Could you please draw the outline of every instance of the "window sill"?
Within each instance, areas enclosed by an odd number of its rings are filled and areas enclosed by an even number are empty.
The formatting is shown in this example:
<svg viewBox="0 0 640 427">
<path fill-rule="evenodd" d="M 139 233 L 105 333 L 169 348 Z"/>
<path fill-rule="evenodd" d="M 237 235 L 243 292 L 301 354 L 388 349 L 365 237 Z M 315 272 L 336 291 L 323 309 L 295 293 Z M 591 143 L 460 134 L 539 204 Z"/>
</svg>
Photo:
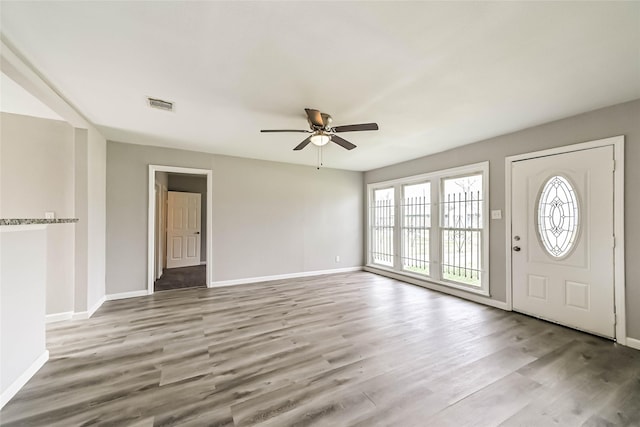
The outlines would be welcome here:
<svg viewBox="0 0 640 427">
<path fill-rule="evenodd" d="M 423 282 L 425 284 L 432 284 L 463 291 L 477 295 L 486 297 L 490 297 L 490 293 L 488 290 L 484 289 L 475 288 L 449 281 L 435 280 L 429 277 L 404 271 L 400 271 L 376 264 L 369 263 L 365 266 L 373 270 L 378 270 L 409 278 L 415 281 Z M 414 283 L 420 286 L 423 286 L 419 283 Z M 428 285 L 423 287 L 429 287 Z"/>
</svg>

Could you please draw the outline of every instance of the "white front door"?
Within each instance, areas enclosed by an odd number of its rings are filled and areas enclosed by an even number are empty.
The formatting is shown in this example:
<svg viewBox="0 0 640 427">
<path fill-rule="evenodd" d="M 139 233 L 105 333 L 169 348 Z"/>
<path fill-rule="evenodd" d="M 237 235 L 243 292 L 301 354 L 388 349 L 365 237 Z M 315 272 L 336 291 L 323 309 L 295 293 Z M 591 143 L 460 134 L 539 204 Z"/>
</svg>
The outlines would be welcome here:
<svg viewBox="0 0 640 427">
<path fill-rule="evenodd" d="M 512 266 L 513 310 L 556 322 L 585 331 L 611 338 L 615 336 L 614 283 L 614 216 L 613 145 L 513 162 L 512 164 Z"/>
<path fill-rule="evenodd" d="M 201 224 L 201 195 L 196 193 L 173 192 L 169 190 L 168 195 L 167 245 L 167 268 L 173 268 L 200 265 Z"/>
</svg>

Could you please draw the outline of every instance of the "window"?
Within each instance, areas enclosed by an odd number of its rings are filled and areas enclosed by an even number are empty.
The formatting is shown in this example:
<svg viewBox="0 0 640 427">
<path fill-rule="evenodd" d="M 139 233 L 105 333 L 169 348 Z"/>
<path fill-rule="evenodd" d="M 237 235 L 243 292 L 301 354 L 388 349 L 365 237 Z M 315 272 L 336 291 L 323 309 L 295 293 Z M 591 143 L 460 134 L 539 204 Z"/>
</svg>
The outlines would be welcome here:
<svg viewBox="0 0 640 427">
<path fill-rule="evenodd" d="M 483 208 L 482 203 L 482 174 L 475 174 L 470 176 L 442 179 L 443 188 L 441 194 L 441 237 L 442 267 L 441 273 L 443 279 L 479 287 L 481 279 L 482 239 Z"/>
<path fill-rule="evenodd" d="M 407 271 L 428 275 L 429 269 L 430 219 L 431 215 L 430 211 L 431 207 L 430 198 L 430 182 L 424 182 L 426 183 L 403 185 L 402 215 L 402 268 Z"/>
<path fill-rule="evenodd" d="M 486 220 L 487 208 L 485 201 L 487 196 L 488 162 L 411 177 L 368 185 L 369 214 L 368 255 L 367 265 L 448 286 L 488 295 L 488 224 Z"/>
<path fill-rule="evenodd" d="M 371 207 L 371 240 L 372 244 L 371 251 L 371 256 L 374 263 L 393 267 L 394 247 L 395 205 L 394 194 L 394 188 L 380 189 L 373 191 L 373 203 Z"/>
</svg>

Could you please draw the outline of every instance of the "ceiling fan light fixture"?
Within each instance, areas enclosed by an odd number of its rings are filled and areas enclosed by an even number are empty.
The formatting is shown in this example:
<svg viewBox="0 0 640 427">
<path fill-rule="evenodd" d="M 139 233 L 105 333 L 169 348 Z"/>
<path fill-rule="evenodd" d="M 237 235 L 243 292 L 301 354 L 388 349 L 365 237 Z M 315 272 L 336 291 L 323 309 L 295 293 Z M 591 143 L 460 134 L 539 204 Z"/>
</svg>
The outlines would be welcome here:
<svg viewBox="0 0 640 427">
<path fill-rule="evenodd" d="M 328 135 L 323 133 L 319 133 L 310 137 L 310 142 L 315 145 L 318 146 L 323 146 L 327 144 L 330 140 L 331 139 L 330 135 Z"/>
</svg>

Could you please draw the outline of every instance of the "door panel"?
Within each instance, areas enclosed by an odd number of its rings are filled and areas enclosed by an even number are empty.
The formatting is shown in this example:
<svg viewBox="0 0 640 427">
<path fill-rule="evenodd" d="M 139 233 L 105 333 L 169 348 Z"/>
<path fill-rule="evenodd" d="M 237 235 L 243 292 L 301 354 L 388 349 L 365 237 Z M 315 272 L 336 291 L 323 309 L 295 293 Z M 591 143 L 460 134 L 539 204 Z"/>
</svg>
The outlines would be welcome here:
<svg viewBox="0 0 640 427">
<path fill-rule="evenodd" d="M 173 261 L 174 260 L 183 258 L 182 251 L 182 237 L 180 236 L 175 236 L 171 238 L 172 245 L 171 250 L 171 252 L 170 250 L 171 256 L 168 258 Z"/>
<path fill-rule="evenodd" d="M 614 315 L 613 232 L 613 146 L 603 147 L 514 162 L 512 166 L 512 260 L 513 306 L 516 310 L 607 337 L 615 337 Z"/>
<path fill-rule="evenodd" d="M 195 237 L 197 236 L 187 236 L 187 247 L 186 245 L 187 250 L 186 257 L 194 258 L 197 254 L 197 247 L 199 247 L 199 243 L 197 238 Z"/>
<path fill-rule="evenodd" d="M 548 278 L 542 276 L 528 275 L 528 296 L 531 298 L 536 298 L 545 301 L 547 300 L 547 288 Z"/>
<path fill-rule="evenodd" d="M 196 193 L 170 192 L 168 194 L 168 221 L 169 226 L 167 230 L 167 268 L 194 266 L 200 264 L 201 215 L 201 195 Z"/>
<path fill-rule="evenodd" d="M 171 223 L 174 231 L 179 231 L 183 229 L 183 217 L 184 213 L 183 212 L 183 208 L 180 206 L 176 207 L 172 207 L 174 208 L 170 211 L 173 213 L 173 219 Z M 175 202 L 175 196 L 174 198 L 174 204 Z"/>
</svg>

